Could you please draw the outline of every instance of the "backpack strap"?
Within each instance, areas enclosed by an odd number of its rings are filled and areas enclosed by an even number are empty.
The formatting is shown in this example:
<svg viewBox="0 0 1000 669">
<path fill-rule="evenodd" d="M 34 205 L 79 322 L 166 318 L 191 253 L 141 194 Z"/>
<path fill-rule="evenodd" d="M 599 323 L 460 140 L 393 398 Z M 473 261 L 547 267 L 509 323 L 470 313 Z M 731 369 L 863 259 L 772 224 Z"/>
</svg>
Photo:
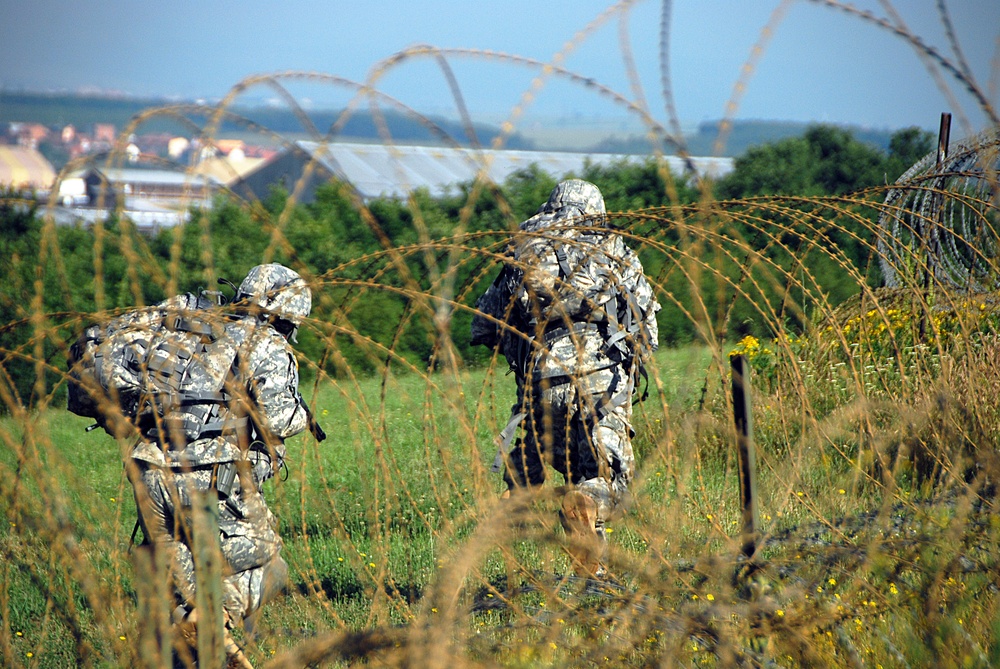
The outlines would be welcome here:
<svg viewBox="0 0 1000 669">
<path fill-rule="evenodd" d="M 231 397 L 226 391 L 212 392 L 204 392 L 186 391 L 179 394 L 179 401 L 181 405 L 208 404 L 227 404 Z"/>
<path fill-rule="evenodd" d="M 178 314 L 163 324 L 167 329 L 180 332 L 186 332 L 199 335 L 210 342 L 214 342 L 218 338 L 215 332 L 209 323 L 203 320 L 186 315 Z"/>
<path fill-rule="evenodd" d="M 174 431 L 183 430 L 184 434 L 196 435 L 185 439 L 190 442 L 199 439 L 206 439 L 234 433 L 246 428 L 250 422 L 246 416 L 238 418 L 228 418 L 221 420 L 202 422 L 188 418 L 174 422 L 167 429 L 165 434 L 159 428 L 154 427 L 144 432 L 145 436 L 160 443 L 169 443 Z"/>
<path fill-rule="evenodd" d="M 614 395 L 610 395 L 610 388 L 614 388 L 617 385 L 621 378 L 619 371 L 620 367 L 616 367 L 613 378 L 608 391 L 604 393 L 595 405 L 595 413 L 597 422 L 601 420 L 613 410 L 627 402 L 633 393 L 633 388 L 630 380 L 623 389 Z"/>
<path fill-rule="evenodd" d="M 507 424 L 497 436 L 494 441 L 498 448 L 496 455 L 490 469 L 491 473 L 498 473 L 501 471 L 505 454 L 509 452 L 510 446 L 516 432 L 517 428 L 527 415 L 524 411 L 517 412 L 517 405 L 515 405 L 510 418 Z"/>
<path fill-rule="evenodd" d="M 563 247 L 561 243 L 553 241 L 552 244 L 553 250 L 560 268 L 561 276 L 566 277 L 570 276 L 572 270 L 568 262 L 568 255 Z"/>
</svg>

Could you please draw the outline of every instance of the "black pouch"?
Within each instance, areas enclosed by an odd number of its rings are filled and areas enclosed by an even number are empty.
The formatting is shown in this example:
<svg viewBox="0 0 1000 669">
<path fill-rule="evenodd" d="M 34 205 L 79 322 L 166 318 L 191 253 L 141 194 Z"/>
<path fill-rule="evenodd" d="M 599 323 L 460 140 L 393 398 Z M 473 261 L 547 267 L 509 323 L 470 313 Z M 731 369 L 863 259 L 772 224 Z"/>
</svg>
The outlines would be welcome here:
<svg viewBox="0 0 1000 669">
<path fill-rule="evenodd" d="M 214 486 L 223 497 L 229 497 L 233 489 L 237 474 L 237 468 L 235 462 L 227 462 L 216 465 L 214 473 Z"/>
</svg>

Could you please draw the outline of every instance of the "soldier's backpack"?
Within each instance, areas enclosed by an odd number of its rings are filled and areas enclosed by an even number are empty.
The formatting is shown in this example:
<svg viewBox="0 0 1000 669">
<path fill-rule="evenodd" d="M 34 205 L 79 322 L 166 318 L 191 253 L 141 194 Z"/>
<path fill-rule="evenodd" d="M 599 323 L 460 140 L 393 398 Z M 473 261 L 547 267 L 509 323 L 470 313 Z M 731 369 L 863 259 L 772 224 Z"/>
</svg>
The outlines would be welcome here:
<svg viewBox="0 0 1000 669">
<path fill-rule="evenodd" d="M 601 321 L 617 315 L 617 305 L 613 303 L 620 289 L 616 276 L 616 266 L 621 260 L 613 255 L 616 238 L 606 229 L 600 228 L 554 225 L 523 232 L 516 237 L 511 249 L 513 264 L 521 270 L 522 278 L 516 297 L 522 311 L 531 321 L 551 323 L 585 320 Z"/>
<path fill-rule="evenodd" d="M 227 387 L 245 331 L 233 317 L 222 314 L 208 298 L 185 293 L 153 307 L 128 312 L 104 324 L 88 327 L 70 349 L 69 364 L 68 408 L 72 413 L 96 419 L 97 424 L 114 436 L 125 436 L 135 428 L 145 437 L 162 445 L 179 448 L 198 439 L 216 436 L 226 431 L 244 429 L 248 419 L 233 414 L 231 405 L 234 400 Z"/>
<path fill-rule="evenodd" d="M 629 360 L 648 344 L 649 336 L 644 330 L 651 294 L 646 299 L 635 293 L 641 281 L 644 285 L 639 260 L 634 253 L 613 230 L 602 226 L 589 226 L 560 222 L 528 229 L 517 237 L 511 251 L 515 266 L 521 270 L 522 276 L 515 298 L 524 317 L 533 323 L 541 323 L 545 331 L 571 327 L 575 323 L 586 322 L 600 324 L 606 336 L 606 346 L 618 348 Z"/>
<path fill-rule="evenodd" d="M 604 335 L 606 351 L 615 350 L 625 369 L 635 369 L 643 379 L 647 376 L 643 365 L 656 338 L 646 327 L 651 310 L 657 308 L 637 256 L 612 229 L 561 220 L 550 214 L 539 214 L 525 222 L 508 250 L 509 260 L 491 286 L 477 301 L 476 306 L 481 313 L 473 317 L 471 343 L 495 347 L 500 346 L 513 371 L 523 373 L 532 348 L 529 339 L 542 330 L 548 340 L 582 322 L 596 324 Z"/>
</svg>

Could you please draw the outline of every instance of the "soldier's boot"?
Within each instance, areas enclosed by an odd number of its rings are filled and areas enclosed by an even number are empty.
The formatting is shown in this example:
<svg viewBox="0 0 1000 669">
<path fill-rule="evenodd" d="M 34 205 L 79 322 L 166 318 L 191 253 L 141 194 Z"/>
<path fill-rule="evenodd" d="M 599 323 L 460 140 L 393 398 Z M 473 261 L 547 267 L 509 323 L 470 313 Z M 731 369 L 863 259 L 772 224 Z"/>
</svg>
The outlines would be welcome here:
<svg viewBox="0 0 1000 669">
<path fill-rule="evenodd" d="M 573 568 L 577 575 L 588 577 L 597 576 L 601 570 L 604 545 L 597 531 L 598 510 L 597 503 L 590 497 L 577 490 L 571 490 L 563 496 L 561 511 L 561 520 L 567 535 L 567 550 L 573 562 Z"/>
<path fill-rule="evenodd" d="M 193 609 L 189 611 L 183 606 L 178 606 L 172 613 L 172 639 L 173 649 L 177 659 L 182 666 L 195 666 L 197 655 L 197 612 Z"/>
<path fill-rule="evenodd" d="M 263 576 L 260 591 L 259 602 L 256 608 L 246 614 L 243 620 L 243 627 L 247 634 L 252 639 L 255 635 L 256 622 L 264 605 L 274 600 L 286 589 L 288 582 L 288 566 L 282 557 L 278 555 L 261 568 Z"/>
<path fill-rule="evenodd" d="M 240 647 L 235 641 L 231 634 L 232 620 L 228 612 L 223 611 L 224 623 L 224 633 L 223 644 L 227 660 L 226 669 L 255 669 Z"/>
<path fill-rule="evenodd" d="M 184 648 L 177 648 L 183 664 L 193 664 L 192 660 L 196 656 L 197 646 L 198 609 L 185 610 L 183 606 L 177 608 L 174 613 L 175 643 L 183 644 Z M 223 644 L 227 660 L 226 669 L 255 669 L 233 638 L 230 631 L 231 621 L 228 613 L 224 612 L 224 631 Z"/>
<path fill-rule="evenodd" d="M 252 665 L 242 650 L 236 643 L 227 628 L 224 638 L 224 645 L 227 661 L 226 669 L 254 669 Z"/>
</svg>

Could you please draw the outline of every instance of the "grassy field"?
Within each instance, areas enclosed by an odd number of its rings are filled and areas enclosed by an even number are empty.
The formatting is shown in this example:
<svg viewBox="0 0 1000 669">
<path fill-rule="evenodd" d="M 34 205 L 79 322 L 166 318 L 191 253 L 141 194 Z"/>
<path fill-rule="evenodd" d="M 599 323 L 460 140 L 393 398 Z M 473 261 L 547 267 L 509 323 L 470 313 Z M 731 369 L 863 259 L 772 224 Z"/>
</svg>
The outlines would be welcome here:
<svg viewBox="0 0 1000 669">
<path fill-rule="evenodd" d="M 976 81 L 955 39 L 944 3 L 938 3 L 944 45 L 912 34 L 887 3 L 877 13 L 832 0 L 822 4 L 903 40 L 925 63 L 955 111 L 954 140 L 915 165 L 898 182 L 854 192 L 854 173 L 870 169 L 863 156 L 828 162 L 826 146 L 758 163 L 741 199 L 717 201 L 705 181 L 696 202 L 663 167 L 658 187 L 610 175 L 605 196 L 631 211 L 609 212 L 607 221 L 639 255 L 658 302 L 661 348 L 650 367 L 650 398 L 634 409 L 636 472 L 626 513 L 610 522 L 606 579 L 579 579 L 570 568 L 554 480 L 537 493 L 499 500 L 503 481 L 490 471 L 494 437 L 506 423 L 516 390 L 503 362 L 468 367 L 480 352 L 463 349 L 473 304 L 490 279 L 517 218 L 545 198 L 531 183 L 478 181 L 433 204 L 419 191 L 403 203 L 362 202 L 341 183 L 335 200 L 304 212 L 292 195 L 224 207 L 154 239 L 123 220 L 85 230 L 59 227 L 12 192 L 0 198 L 5 220 L 0 330 L 0 668 L 170 668 L 170 588 L 147 551 L 131 546 L 136 506 L 123 466 L 130 448 L 64 410 L 67 340 L 88 321 L 177 292 L 193 277 L 214 289 L 218 277 L 264 262 L 286 261 L 310 283 L 314 310 L 301 329 L 302 391 L 330 438 L 296 437 L 288 443 L 288 470 L 266 486 L 290 568 L 289 590 L 265 607 L 253 633 L 237 631 L 236 638 L 255 667 L 562 668 L 590 667 L 981 668 L 1000 666 L 1000 263 L 997 134 L 974 135 L 973 123 L 996 123 L 995 88 Z M 508 148 L 524 137 L 559 147 L 574 144 L 561 128 L 540 128 L 528 113 L 546 81 L 571 81 L 637 118 L 663 106 L 644 102 L 622 19 L 617 42 L 599 46 L 626 65 L 630 91 L 617 91 L 562 66 L 605 20 L 625 17 L 628 3 L 619 3 L 572 37 L 550 61 L 520 65 L 540 66 L 502 130 Z M 452 88 L 450 107 L 466 107 L 447 63 L 461 56 L 506 62 L 501 52 L 416 47 L 377 64 L 356 98 L 353 121 L 375 123 L 379 141 L 397 143 L 446 133 L 464 143 L 469 127 L 400 111 L 374 84 L 408 61 L 435 56 Z M 754 536 L 744 536 L 730 380 L 732 353 L 749 363 L 758 520 Z M 137 103 L 4 93 L 2 112 L 59 126 L 131 119 Z M 742 96 L 784 11 L 775 11 L 740 71 L 723 121 L 688 139 L 695 156 L 721 138 L 731 150 L 776 128 L 739 120 Z M 338 137 L 375 134 L 326 114 L 296 115 L 294 98 L 281 95 L 293 110 L 255 110 L 247 137 L 310 129 Z M 203 118 L 223 107 L 147 111 L 139 131 L 181 126 L 209 143 L 220 128 Z M 255 80 L 272 95 L 328 80 L 321 72 L 287 72 Z M 669 80 L 663 80 L 669 124 L 648 116 L 642 137 L 667 147 L 676 141 Z M 218 555 L 199 549 L 198 595 L 209 599 L 222 578 Z M 215 624 L 198 632 L 206 646 L 222 631 L 221 611 Z M 576 144 L 598 140 L 576 128 Z"/>
<path fill-rule="evenodd" d="M 1000 665 L 1000 551 L 996 488 L 1000 475 L 1000 293 L 967 285 L 996 286 L 997 267 L 985 241 L 960 239 L 969 229 L 984 237 L 996 230 L 997 206 L 974 173 L 956 178 L 956 192 L 915 187 L 916 201 L 885 205 L 883 192 L 828 198 L 777 197 L 627 212 L 608 218 L 640 255 L 660 305 L 660 332 L 693 333 L 697 343 L 660 349 L 649 368 L 651 393 L 634 415 L 637 468 L 627 512 L 611 522 L 606 581 L 572 575 L 553 482 L 536 495 L 499 500 L 503 482 L 490 472 L 495 436 L 506 423 L 516 388 L 500 359 L 472 369 L 450 354 L 500 248 L 466 233 L 388 249 L 308 277 L 318 311 L 303 324 L 302 391 L 330 438 L 320 444 L 307 434 L 289 441 L 288 472 L 267 486 L 291 571 L 289 592 L 265 608 L 253 634 L 238 635 L 255 666 L 514 667 L 984 667 Z M 31 302 L 17 306 L 24 319 L 0 329 L 0 512 L 0 665 L 18 667 L 168 667 L 162 635 L 170 599 L 162 578 L 151 578 L 147 552 L 130 548 L 136 510 L 122 462 L 129 449 L 61 408 L 66 334 L 94 315 L 45 309 L 40 279 Z M 730 381 L 730 356 L 737 352 L 749 363 L 759 522 L 751 561 L 745 557 Z M 928 250 L 914 233 L 929 203 L 957 212 L 939 261 L 966 282 L 960 290 L 930 271 Z M 171 276 L 146 249 L 129 275 L 130 294 L 142 296 L 142 276 Z M 44 238 L 58 282 L 69 283 L 52 235 Z M 430 344 L 432 365 L 400 344 L 408 336 Z M 396 315 L 375 314 L 383 294 L 399 297 Z M 872 288 L 890 270 L 898 288 Z M 138 248 L 149 242 L 132 232 L 121 242 Z M 829 285 L 849 285 L 852 295 L 831 296 Z M 273 227 L 274 248 L 293 246 Z M 858 264 L 883 262 L 881 276 Z M 206 569 L 203 585 L 219 582 Z M 36 398 L 31 411 L 19 399 Z"/>
<path fill-rule="evenodd" d="M 314 385 L 310 400 L 329 437 L 323 444 L 306 435 L 289 441 L 288 479 L 277 479 L 269 489 L 270 504 L 281 519 L 287 557 L 295 575 L 290 595 L 268 611 L 265 628 L 271 623 L 280 634 L 270 642 L 271 650 L 294 643 L 296 638 L 280 639 L 285 629 L 301 632 L 339 625 L 358 630 L 375 622 L 397 624 L 412 620 L 421 604 L 421 593 L 433 582 L 441 561 L 461 544 L 483 517 L 495 513 L 503 481 L 486 471 L 493 458 L 492 437 L 502 424 L 515 395 L 512 379 L 488 379 L 483 371 L 464 374 L 458 379 L 412 374 L 347 383 L 331 382 Z M 55 583 L 21 569 L 45 552 L 47 537 L 69 531 L 77 540 L 85 562 L 74 565 L 48 564 L 72 579 L 84 573 L 111 588 L 100 593 L 121 609 L 116 631 L 127 638 L 135 636 L 135 622 L 127 613 L 130 585 L 129 542 L 135 518 L 134 503 L 122 464 L 121 446 L 101 430 L 86 432 L 89 420 L 55 408 L 36 414 L 2 420 L 5 447 L 0 452 L 0 460 L 6 471 L 20 473 L 4 487 L 4 509 L 10 523 L 3 529 L 8 576 L 5 601 L 12 603 L 3 625 L 13 633 L 11 650 L 16 655 L 55 659 L 74 652 L 72 640 L 58 620 L 38 631 L 36 616 L 53 602 Z M 688 349 L 661 355 L 670 391 L 664 401 L 690 402 L 707 360 L 706 350 Z M 522 568 L 565 572 L 568 564 L 561 552 L 526 543 L 517 549 Z M 641 408 L 637 415 L 641 449 L 656 449 L 651 442 L 658 425 Z M 480 579 L 484 584 L 507 573 L 499 553 L 486 560 Z M 625 547 L 636 551 L 642 541 L 623 531 Z M 61 597 L 86 596 L 79 592 L 60 592 Z"/>
<path fill-rule="evenodd" d="M 572 577 L 552 497 L 500 505 L 501 478 L 486 471 L 493 457 L 491 439 L 502 425 L 513 397 L 513 379 L 486 370 L 427 375 L 408 372 L 346 382 L 330 380 L 303 387 L 329 437 L 321 444 L 306 435 L 289 442 L 289 475 L 269 488 L 270 504 L 279 517 L 292 576 L 289 593 L 266 609 L 254 637 L 241 639 L 253 661 L 294 667 L 313 657 L 351 665 L 351 657 L 387 663 L 529 666 L 724 666 L 757 661 L 779 666 L 931 666 L 989 666 L 998 660 L 995 515 L 981 482 L 956 480 L 953 464 L 937 472 L 935 488 L 912 467 L 912 457 L 893 463 L 873 445 L 903 428 L 921 406 L 897 396 L 876 409 L 868 399 L 840 397 L 824 415 L 767 382 L 780 342 L 742 341 L 738 347 L 756 366 L 754 404 L 762 530 L 757 573 L 738 579 L 740 504 L 723 356 L 735 346 L 662 350 L 656 357 L 651 397 L 635 411 L 638 470 L 630 512 L 611 525 L 610 582 L 598 584 Z M 6 525 L 0 533 L 0 652 L 5 666 L 131 666 L 140 660 L 141 619 L 129 541 L 136 513 L 118 445 L 101 431 L 86 432 L 87 420 L 55 408 L 2 420 L 2 505 Z M 833 377 L 801 386 L 805 392 L 831 397 L 836 385 Z M 867 455 L 858 421 L 870 423 Z"/>
</svg>

